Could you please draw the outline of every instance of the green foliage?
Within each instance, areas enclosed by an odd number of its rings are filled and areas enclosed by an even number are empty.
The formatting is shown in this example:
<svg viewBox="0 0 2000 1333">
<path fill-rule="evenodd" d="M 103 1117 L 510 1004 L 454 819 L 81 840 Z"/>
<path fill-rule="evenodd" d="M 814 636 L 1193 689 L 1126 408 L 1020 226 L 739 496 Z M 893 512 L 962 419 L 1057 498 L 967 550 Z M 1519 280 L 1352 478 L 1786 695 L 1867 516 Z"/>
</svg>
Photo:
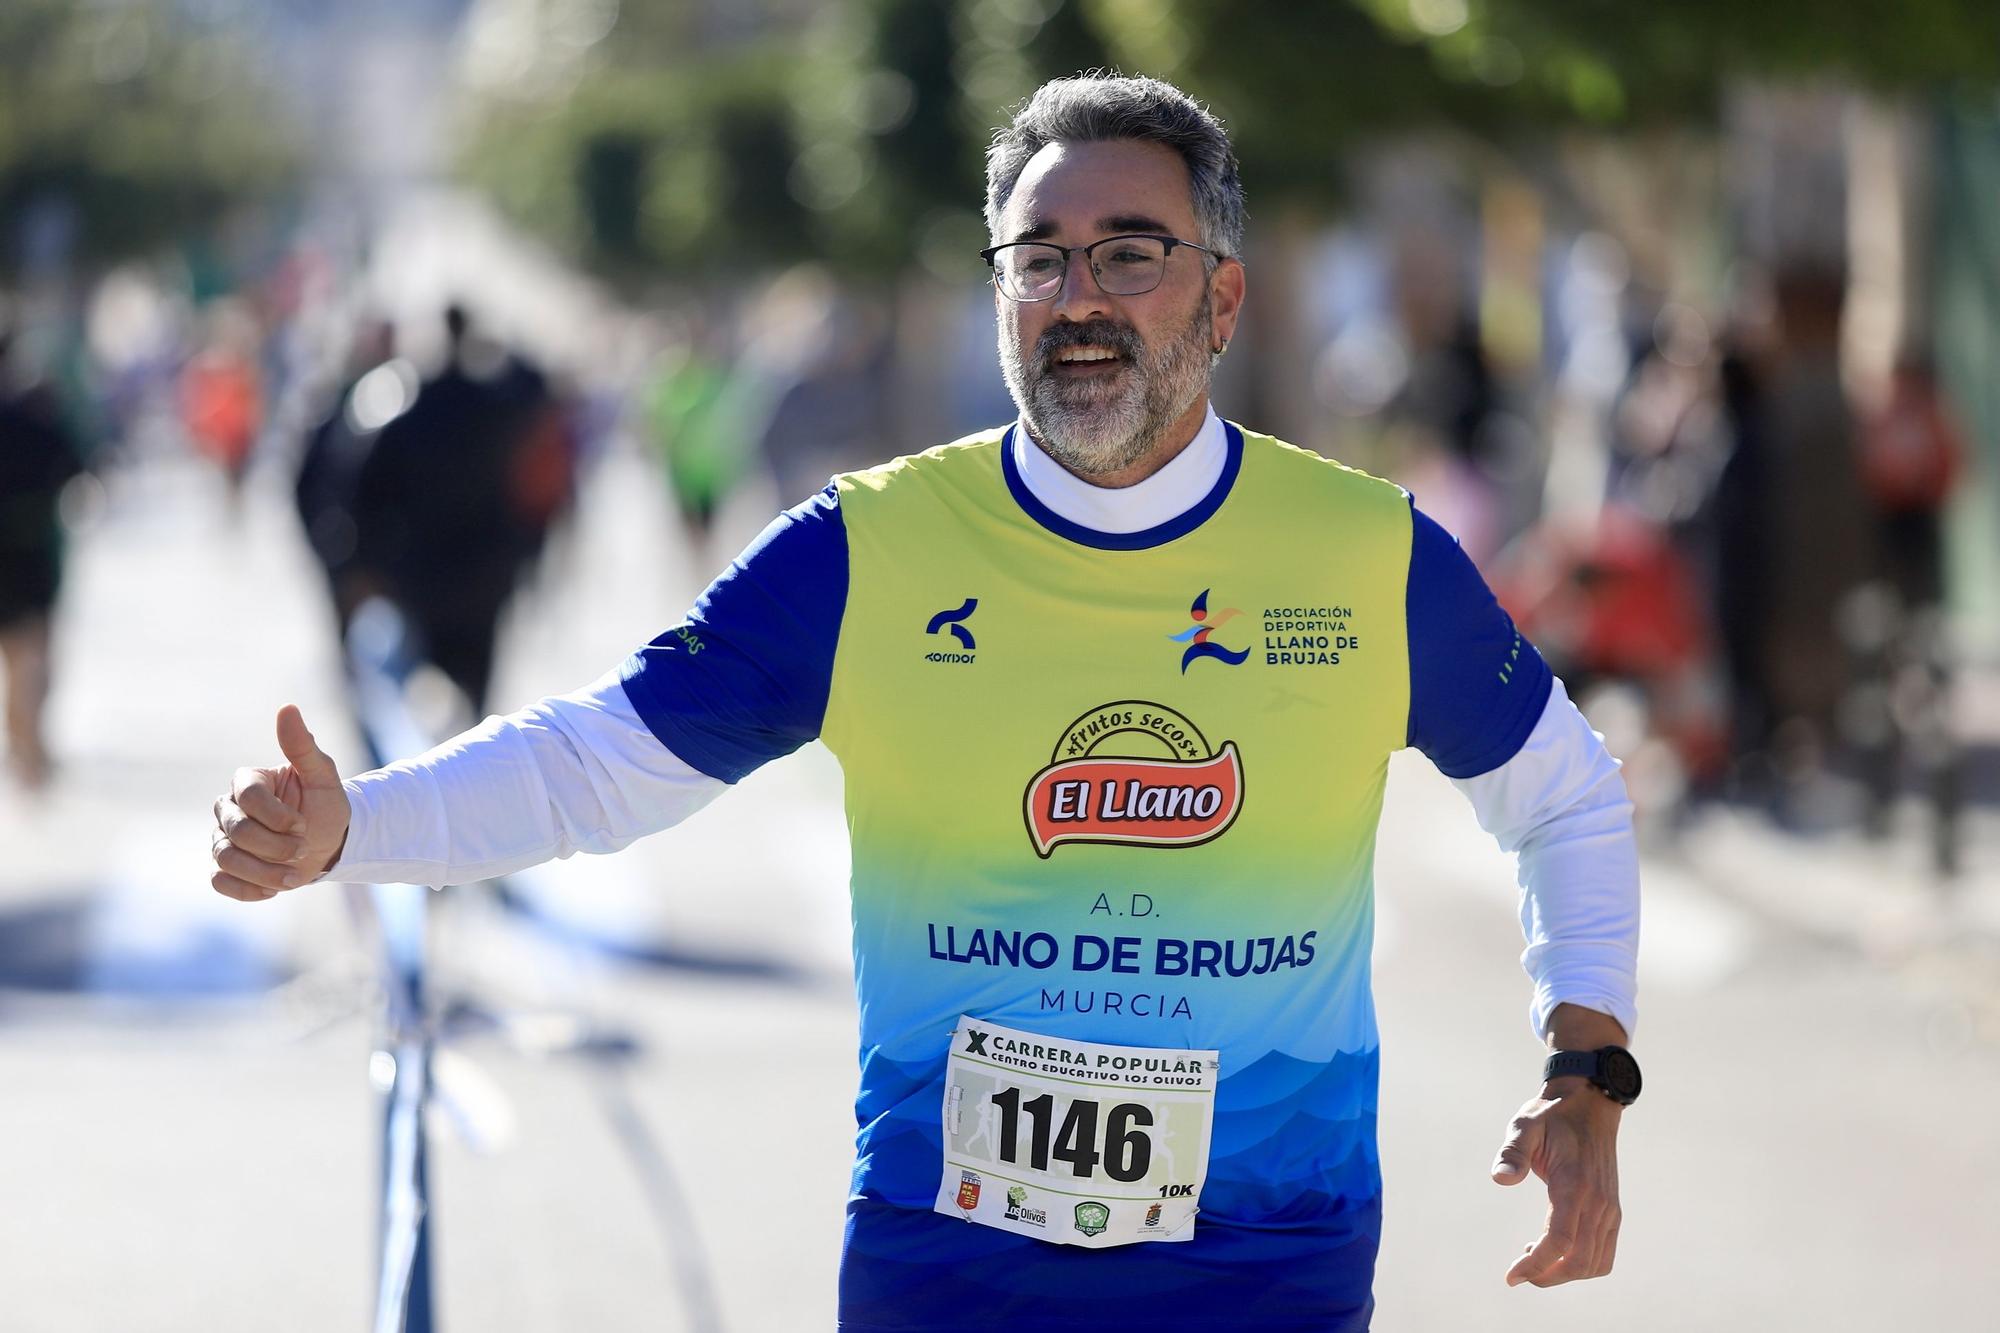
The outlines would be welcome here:
<svg viewBox="0 0 2000 1333">
<path fill-rule="evenodd" d="M 977 277 L 984 148 L 994 125 L 1043 79 L 1100 66 L 1169 78 L 1213 105 L 1230 126 L 1259 206 L 1334 196 L 1342 155 L 1391 131 L 1446 125 L 1489 140 L 1573 125 L 1605 129 L 1709 121 L 1730 77 L 1830 75 L 1895 89 L 1951 80 L 2000 81 L 2000 7 L 1989 0 L 1869 0 L 1830 6 L 1819 0 L 1686 0 L 1650 5 L 1623 0 L 841 0 L 802 24 L 774 0 L 730 8 L 736 25 L 719 34 L 696 20 L 716 11 L 681 0 L 623 0 L 616 27 L 567 97 L 486 97 L 471 170 L 516 212 L 602 267 L 705 274 L 728 266 L 816 256 L 852 273 L 883 274 L 915 262 L 940 275 Z"/>
<path fill-rule="evenodd" d="M 468 109 L 472 131 L 462 161 L 464 172 L 510 212 L 585 261 L 614 276 L 664 270 L 699 280 L 742 266 L 796 259 L 808 246 L 807 212 L 791 190 L 799 147 L 792 125 L 792 91 L 801 63 L 795 39 L 765 36 L 704 47 L 685 5 L 627 0 L 609 34 L 561 77 L 532 78 L 477 90 Z"/>
<path fill-rule="evenodd" d="M 65 208 L 74 222 L 76 256 L 88 264 L 140 254 L 213 225 L 238 203 L 267 196 L 288 181 L 296 165 L 295 150 L 266 90 L 254 84 L 240 44 L 227 32 L 189 27 L 164 0 L 136 0 L 115 6 L 83 6 L 72 0 L 7 0 L 0 8 L 0 217 L 19 219 L 36 204 Z M 6 263 L 15 261 L 9 236 Z"/>
<path fill-rule="evenodd" d="M 1756 0 L 1677 0 L 1671 4 L 1639 4 L 1613 0 L 1355 0 L 1392 38 L 1423 49 L 1442 81 L 1492 89 L 1489 104 L 1535 117 L 1610 125 L 1710 114 L 1722 82 L 1732 77 L 1837 79 L 1888 90 L 1916 88 L 1955 80 L 2000 80 L 2000 9 L 1984 0 Z"/>
</svg>

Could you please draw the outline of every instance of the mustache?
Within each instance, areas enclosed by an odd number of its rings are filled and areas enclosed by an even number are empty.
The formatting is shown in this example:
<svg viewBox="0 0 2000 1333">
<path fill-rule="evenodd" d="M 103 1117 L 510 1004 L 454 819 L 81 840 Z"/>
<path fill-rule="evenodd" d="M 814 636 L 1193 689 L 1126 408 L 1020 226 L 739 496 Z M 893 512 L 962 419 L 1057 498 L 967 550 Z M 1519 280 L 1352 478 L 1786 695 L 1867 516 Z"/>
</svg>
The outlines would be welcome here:
<svg viewBox="0 0 2000 1333">
<path fill-rule="evenodd" d="M 1087 345 L 1107 348 L 1127 361 L 1137 361 L 1145 346 L 1134 328 L 1102 319 L 1080 323 L 1063 323 L 1052 326 L 1037 341 L 1037 357 L 1044 364 L 1052 364 L 1060 351 L 1069 347 Z"/>
</svg>

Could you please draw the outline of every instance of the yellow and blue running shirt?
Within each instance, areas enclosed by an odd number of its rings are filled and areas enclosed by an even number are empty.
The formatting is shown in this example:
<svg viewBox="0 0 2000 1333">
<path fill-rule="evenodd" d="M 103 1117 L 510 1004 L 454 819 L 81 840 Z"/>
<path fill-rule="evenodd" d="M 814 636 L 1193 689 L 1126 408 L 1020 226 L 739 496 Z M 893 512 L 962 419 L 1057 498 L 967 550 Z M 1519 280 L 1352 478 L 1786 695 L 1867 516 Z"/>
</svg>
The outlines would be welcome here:
<svg viewBox="0 0 2000 1333">
<path fill-rule="evenodd" d="M 1374 841 L 1390 753 L 1414 744 L 1454 778 L 1497 768 L 1522 746 L 1550 697 L 1551 678 L 1456 544 L 1396 486 L 1231 424 L 1222 476 L 1199 505 L 1153 530 L 1113 535 L 1075 526 L 1041 504 L 1014 469 L 1010 427 L 848 475 L 774 522 L 678 625 L 626 662 L 624 688 L 647 727 L 683 761 L 728 783 L 819 736 L 842 762 L 853 849 L 852 912 L 861 1033 L 857 1149 L 841 1273 L 840 1326 L 850 1332 L 1016 1326 L 1047 1330 L 1366 1330 L 1382 1196 L 1375 1133 L 1378 1043 L 1370 989 Z M 1055 1039 L 1219 1052 L 1208 1170 L 1190 1240 L 1095 1249 L 1046 1242 L 934 1211 L 943 1170 L 946 1051 L 960 1015 Z"/>
</svg>

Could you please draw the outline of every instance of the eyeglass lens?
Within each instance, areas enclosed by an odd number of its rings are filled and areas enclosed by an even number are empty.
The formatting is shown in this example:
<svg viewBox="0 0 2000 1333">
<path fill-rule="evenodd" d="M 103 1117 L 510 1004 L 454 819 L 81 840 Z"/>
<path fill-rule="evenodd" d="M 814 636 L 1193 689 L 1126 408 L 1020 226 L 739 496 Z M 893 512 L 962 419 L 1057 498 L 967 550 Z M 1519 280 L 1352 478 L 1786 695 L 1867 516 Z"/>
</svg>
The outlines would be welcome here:
<svg viewBox="0 0 2000 1333">
<path fill-rule="evenodd" d="M 1118 237 L 1092 247 L 1088 255 L 1097 283 L 1109 295 L 1139 295 L 1154 289 L 1161 282 L 1168 248 L 1160 240 L 1144 237 Z M 995 256 L 995 270 L 1004 294 L 1015 300 L 1039 300 L 1052 298 L 1062 288 L 1068 260 L 1060 247 L 1030 241 L 1002 247 Z"/>
</svg>

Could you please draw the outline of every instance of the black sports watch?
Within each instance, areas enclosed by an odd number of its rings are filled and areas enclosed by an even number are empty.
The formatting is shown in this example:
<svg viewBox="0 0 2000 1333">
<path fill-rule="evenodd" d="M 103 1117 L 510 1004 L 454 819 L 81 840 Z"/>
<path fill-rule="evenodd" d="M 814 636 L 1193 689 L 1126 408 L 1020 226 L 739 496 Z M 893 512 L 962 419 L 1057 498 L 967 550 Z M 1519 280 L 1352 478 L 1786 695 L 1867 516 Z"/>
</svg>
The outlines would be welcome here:
<svg viewBox="0 0 2000 1333">
<path fill-rule="evenodd" d="M 1627 1049 L 1614 1045 L 1608 1045 L 1593 1051 L 1556 1051 L 1547 1058 L 1543 1072 L 1544 1083 L 1559 1077 L 1579 1075 L 1619 1104 L 1628 1106 L 1637 1100 L 1642 1088 L 1642 1079 L 1638 1062 Z"/>
</svg>

